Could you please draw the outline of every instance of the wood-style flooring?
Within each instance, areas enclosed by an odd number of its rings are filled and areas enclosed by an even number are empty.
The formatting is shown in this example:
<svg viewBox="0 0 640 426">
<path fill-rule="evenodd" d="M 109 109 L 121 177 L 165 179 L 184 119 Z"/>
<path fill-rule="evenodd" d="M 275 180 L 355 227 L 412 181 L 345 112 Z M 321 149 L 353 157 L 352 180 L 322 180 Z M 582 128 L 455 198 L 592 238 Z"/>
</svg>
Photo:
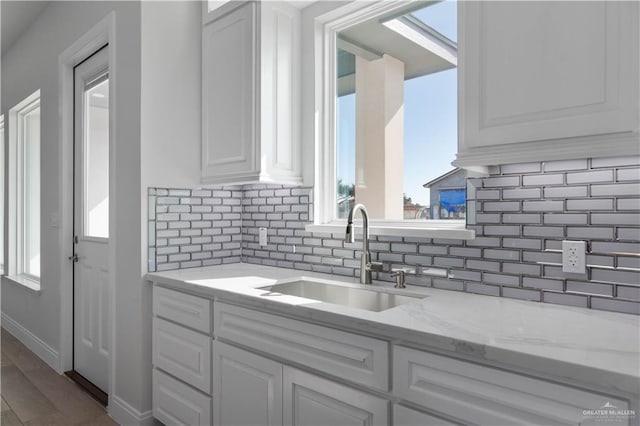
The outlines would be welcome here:
<svg viewBox="0 0 640 426">
<path fill-rule="evenodd" d="M 107 415 L 104 407 L 92 398 L 79 386 L 63 375 L 59 375 L 32 352 L 2 328 L 0 347 L 0 383 L 1 411 L 0 426 L 27 425 L 86 425 L 109 426 L 117 424 Z"/>
</svg>

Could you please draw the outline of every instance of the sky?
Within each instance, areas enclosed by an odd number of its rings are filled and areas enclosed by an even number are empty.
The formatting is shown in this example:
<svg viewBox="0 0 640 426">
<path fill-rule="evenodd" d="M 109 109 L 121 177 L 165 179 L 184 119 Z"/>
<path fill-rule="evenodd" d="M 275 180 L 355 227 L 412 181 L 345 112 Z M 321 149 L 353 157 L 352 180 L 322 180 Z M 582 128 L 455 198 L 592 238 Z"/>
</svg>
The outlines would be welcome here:
<svg viewBox="0 0 640 426">
<path fill-rule="evenodd" d="M 454 160 L 457 149 L 457 68 L 405 81 L 404 191 L 413 201 L 423 205 L 429 205 L 429 191 L 422 187 L 423 184 L 453 169 L 450 163 Z M 353 183 L 355 171 L 355 94 L 338 97 L 337 114 L 338 129 L 337 172 L 343 183 Z M 452 40 L 457 42 L 457 17 L 455 1 L 447 0 L 412 13 L 424 22 Z"/>
</svg>

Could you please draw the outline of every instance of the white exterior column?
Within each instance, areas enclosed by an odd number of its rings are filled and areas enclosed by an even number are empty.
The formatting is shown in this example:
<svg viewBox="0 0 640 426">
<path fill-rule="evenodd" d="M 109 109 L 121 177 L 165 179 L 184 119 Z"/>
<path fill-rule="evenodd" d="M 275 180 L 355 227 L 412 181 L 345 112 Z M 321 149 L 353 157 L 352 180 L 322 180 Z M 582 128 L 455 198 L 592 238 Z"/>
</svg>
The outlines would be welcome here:
<svg viewBox="0 0 640 426">
<path fill-rule="evenodd" d="M 381 58 L 370 61 L 356 56 L 356 159 L 355 194 L 357 202 L 365 204 L 371 217 L 377 219 L 403 220 L 403 160 L 404 126 L 404 63 L 389 55 L 385 55 Z"/>
</svg>

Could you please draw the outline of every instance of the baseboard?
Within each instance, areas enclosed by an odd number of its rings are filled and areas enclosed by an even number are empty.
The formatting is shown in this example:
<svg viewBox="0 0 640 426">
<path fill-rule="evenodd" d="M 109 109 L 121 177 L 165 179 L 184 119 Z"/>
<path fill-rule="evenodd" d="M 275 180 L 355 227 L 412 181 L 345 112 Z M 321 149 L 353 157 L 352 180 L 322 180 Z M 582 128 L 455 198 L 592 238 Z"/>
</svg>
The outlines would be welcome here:
<svg viewBox="0 0 640 426">
<path fill-rule="evenodd" d="M 53 369 L 60 374 L 59 368 L 60 366 L 59 359 L 59 353 L 30 331 L 20 324 L 4 313 L 1 313 L 1 325 L 18 340 L 34 353 Z"/>
<path fill-rule="evenodd" d="M 117 396 L 112 394 L 109 399 L 108 414 L 118 423 L 122 425 L 131 425 L 150 426 L 155 424 L 151 409 L 150 410 L 143 412 L 138 411 L 125 401 Z"/>
</svg>

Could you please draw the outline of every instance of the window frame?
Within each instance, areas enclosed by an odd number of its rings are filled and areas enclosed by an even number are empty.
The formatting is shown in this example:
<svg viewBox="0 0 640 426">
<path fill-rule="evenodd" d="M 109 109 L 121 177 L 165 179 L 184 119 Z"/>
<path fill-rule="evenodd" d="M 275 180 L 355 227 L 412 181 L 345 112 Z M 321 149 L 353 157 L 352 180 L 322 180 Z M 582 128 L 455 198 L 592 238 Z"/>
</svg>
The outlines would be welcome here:
<svg viewBox="0 0 640 426">
<path fill-rule="evenodd" d="M 9 110 L 8 136 L 8 156 L 9 160 L 7 177 L 8 181 L 8 198 L 8 220 L 9 228 L 7 257 L 8 261 L 6 273 L 11 280 L 37 291 L 39 287 L 42 273 L 40 269 L 40 277 L 30 273 L 27 265 L 28 233 L 26 216 L 29 211 L 28 200 L 26 196 L 27 176 L 28 171 L 26 161 L 27 148 L 25 142 L 25 127 L 27 125 L 26 116 L 39 108 L 41 113 L 40 90 L 38 90 Z M 42 118 L 38 127 L 39 136 L 40 164 L 38 168 L 39 192 L 39 210 L 40 242 L 42 227 L 42 207 L 41 170 L 42 158 L 41 154 L 42 140 Z M 40 244 L 40 263 L 42 249 Z"/>
<path fill-rule="evenodd" d="M 5 195 L 6 191 L 5 186 L 7 174 L 6 171 L 6 163 L 5 159 L 6 153 L 6 140 L 7 142 L 4 114 L 0 114 L 0 216 L 2 219 L 1 224 L 2 228 L 0 231 L 2 238 L 0 238 L 0 275 L 5 275 L 5 258 L 6 250 L 5 241 L 6 229 L 5 225 L 6 221 L 6 217 L 5 204 L 6 200 Z"/>
<path fill-rule="evenodd" d="M 337 189 L 336 151 L 337 141 L 336 60 L 337 48 L 336 37 L 339 32 L 352 26 L 378 16 L 398 13 L 411 7 L 406 1 L 400 0 L 389 1 L 379 0 L 373 3 L 353 1 L 339 6 L 331 5 L 310 7 L 305 10 L 303 26 L 312 27 L 312 32 L 305 35 L 306 48 L 313 53 L 305 57 L 303 67 L 310 72 L 311 77 L 303 76 L 303 92 L 312 93 L 311 100 L 305 100 L 304 110 L 306 126 L 305 135 L 313 140 L 315 201 L 313 214 L 314 223 L 306 226 L 306 231 L 328 233 L 343 232 L 346 219 L 337 219 L 335 204 Z M 370 221 L 370 234 L 375 235 L 408 236 L 460 239 L 473 239 L 476 231 L 465 228 L 470 215 L 475 215 L 475 204 L 467 202 L 467 220 L 408 220 L 398 221 L 376 220 Z M 468 187 L 467 194 L 473 189 Z M 470 172 L 469 177 L 475 176 Z M 459 86 L 459 99 L 461 90 Z"/>
</svg>

